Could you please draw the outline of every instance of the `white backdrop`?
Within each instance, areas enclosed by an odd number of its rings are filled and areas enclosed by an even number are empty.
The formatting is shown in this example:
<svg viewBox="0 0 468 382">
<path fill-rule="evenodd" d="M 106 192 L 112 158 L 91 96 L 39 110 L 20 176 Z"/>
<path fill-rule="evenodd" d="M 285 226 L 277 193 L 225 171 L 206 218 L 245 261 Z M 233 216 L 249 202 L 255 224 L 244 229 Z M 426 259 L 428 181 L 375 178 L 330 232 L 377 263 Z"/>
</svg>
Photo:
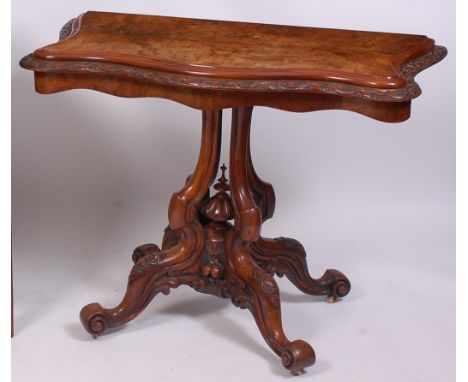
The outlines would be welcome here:
<svg viewBox="0 0 468 382">
<path fill-rule="evenodd" d="M 143 315 L 119 332 L 91 341 L 77 320 L 80 307 L 94 300 L 113 307 L 123 295 L 133 247 L 146 242 L 160 243 L 170 195 L 182 185 L 186 175 L 192 171 L 198 153 L 201 113 L 170 101 L 158 99 L 124 99 L 81 89 L 47 96 L 34 93 L 32 73 L 17 66 L 21 57 L 44 45 L 56 41 L 62 24 L 86 10 L 95 10 L 420 34 L 425 34 L 449 49 L 445 60 L 416 77 L 424 93 L 413 102 L 411 119 L 401 124 L 385 124 L 350 112 L 331 111 L 297 114 L 265 108 L 254 109 L 252 135 L 254 162 L 260 176 L 274 185 L 277 197 L 276 216 L 263 227 L 264 236 L 290 236 L 299 239 L 307 249 L 310 272 L 317 277 L 327 268 L 339 268 L 350 278 L 354 288 L 347 298 L 332 307 L 295 290 L 286 280 L 278 281 L 282 291 L 284 327 L 288 337 L 305 339 L 316 348 L 318 361 L 303 378 L 319 381 L 447 381 L 454 380 L 454 341 L 455 57 L 455 6 L 453 1 L 403 0 L 380 2 L 367 0 L 318 2 L 265 0 L 235 1 L 42 1 L 15 0 L 12 5 L 12 137 L 13 247 L 16 306 L 16 335 L 13 341 L 13 381 L 61 381 L 104 380 L 125 381 L 137 377 L 142 381 L 178 381 L 186 378 L 269 381 L 286 377 L 278 358 L 268 349 L 249 314 L 211 296 L 201 296 L 184 287 L 165 298 L 158 296 Z M 223 159 L 227 162 L 230 111 L 225 111 Z"/>
</svg>

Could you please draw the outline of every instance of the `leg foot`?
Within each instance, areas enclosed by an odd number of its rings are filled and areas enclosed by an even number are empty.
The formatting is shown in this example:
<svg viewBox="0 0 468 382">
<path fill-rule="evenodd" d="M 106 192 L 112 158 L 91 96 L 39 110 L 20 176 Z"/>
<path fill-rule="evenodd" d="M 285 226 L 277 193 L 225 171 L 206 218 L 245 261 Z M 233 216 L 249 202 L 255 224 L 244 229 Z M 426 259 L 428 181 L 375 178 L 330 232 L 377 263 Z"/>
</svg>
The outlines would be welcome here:
<svg viewBox="0 0 468 382">
<path fill-rule="evenodd" d="M 95 339 L 104 332 L 105 332 L 108 326 L 108 321 L 105 316 L 105 309 L 98 303 L 91 303 L 82 308 L 80 315 L 80 319 L 82 324 L 85 328 Z"/>
<path fill-rule="evenodd" d="M 283 365 L 286 369 L 291 370 L 292 374 L 296 375 L 300 375 L 305 373 L 304 367 L 314 365 L 316 356 L 313 349 L 307 342 L 300 340 L 296 340 L 291 342 L 285 351 L 282 352 L 281 356 L 281 360 Z"/>
<path fill-rule="evenodd" d="M 346 296 L 350 292 L 351 285 L 347 277 L 338 270 L 330 269 L 325 272 L 324 275 L 317 279 L 312 278 L 309 273 L 306 258 L 306 253 L 302 245 L 296 240 L 288 238 L 283 238 L 269 239 L 261 237 L 257 241 L 250 244 L 250 251 L 253 258 L 261 267 L 267 270 L 270 274 L 285 275 L 295 286 L 306 294 L 317 295 L 328 295 L 328 302 L 335 302 L 337 298 Z"/>
</svg>

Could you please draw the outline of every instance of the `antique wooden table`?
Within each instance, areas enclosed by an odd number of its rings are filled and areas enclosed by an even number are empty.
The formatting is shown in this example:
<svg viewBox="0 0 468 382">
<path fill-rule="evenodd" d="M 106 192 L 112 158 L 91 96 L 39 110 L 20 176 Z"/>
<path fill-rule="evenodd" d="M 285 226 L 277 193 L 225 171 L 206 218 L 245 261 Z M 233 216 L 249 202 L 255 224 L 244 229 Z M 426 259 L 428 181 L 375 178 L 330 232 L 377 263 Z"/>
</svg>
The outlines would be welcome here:
<svg viewBox="0 0 468 382">
<path fill-rule="evenodd" d="M 67 23 L 60 32 L 60 41 L 37 50 L 21 60 L 21 66 L 34 71 L 36 92 L 45 94 L 80 88 L 91 89 L 123 97 L 162 97 L 202 110 L 202 133 L 200 154 L 195 169 L 180 191 L 173 194 L 169 207 L 169 225 L 166 229 L 161 248 L 154 244 L 145 244 L 135 249 L 132 256 L 134 264 L 129 277 L 126 295 L 118 306 L 108 309 L 95 302 L 85 306 L 80 315 L 84 327 L 95 337 L 136 317 L 160 291 L 167 295 L 171 289 L 185 283 L 200 292 L 231 299 L 235 305 L 250 310 L 266 342 L 281 359 L 283 366 L 298 375 L 315 361 L 314 349 L 305 341 L 288 339 L 282 330 L 279 289 L 272 275 L 285 276 L 305 294 L 328 296 L 330 303 L 349 293 L 350 281 L 340 272 L 331 268 L 316 280 L 309 275 L 304 248 L 297 240 L 282 237 L 274 239 L 261 237 L 261 224 L 273 215 L 275 204 L 274 188 L 256 175 L 251 157 L 249 135 L 253 105 L 258 105 L 298 112 L 329 109 L 350 110 L 384 122 L 400 122 L 409 118 L 411 100 L 421 93 L 413 78 L 417 73 L 442 59 L 447 51 L 425 36 L 203 20 L 96 12 L 87 12 Z M 229 183 L 225 176 L 225 166 L 210 195 L 210 188 L 217 176 L 220 153 L 223 108 L 232 108 Z"/>
</svg>

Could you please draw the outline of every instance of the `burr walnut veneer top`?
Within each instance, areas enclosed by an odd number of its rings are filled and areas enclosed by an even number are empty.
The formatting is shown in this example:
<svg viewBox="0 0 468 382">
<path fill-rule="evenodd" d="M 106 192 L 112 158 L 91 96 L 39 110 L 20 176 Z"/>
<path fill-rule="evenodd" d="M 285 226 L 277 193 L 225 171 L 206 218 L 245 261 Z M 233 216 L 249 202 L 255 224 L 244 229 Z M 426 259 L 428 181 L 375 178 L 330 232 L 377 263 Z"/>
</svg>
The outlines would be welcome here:
<svg viewBox="0 0 468 382">
<path fill-rule="evenodd" d="M 430 52 L 435 42 L 425 36 L 330 29 L 205 20 L 98 12 L 87 12 L 74 20 L 69 37 L 35 51 L 34 57 L 39 59 L 54 60 L 95 61 L 127 65 L 142 68 L 184 74 L 218 78 L 253 79 L 296 79 L 330 81 L 384 89 L 400 88 L 406 86 L 406 80 L 400 71 L 401 64 Z"/>
<path fill-rule="evenodd" d="M 156 97 L 168 99 L 202 110 L 210 110 L 257 105 L 298 112 L 333 109 L 350 110 L 385 122 L 399 122 L 409 118 L 411 100 L 420 95 L 421 89 L 413 78 L 421 71 L 443 59 L 448 51 L 443 47 L 434 45 L 434 41 L 427 36 L 262 24 L 99 12 L 89 11 L 65 24 L 60 33 L 59 41 L 36 50 L 22 59 L 20 65 L 35 72 L 35 91 L 46 94 L 75 89 L 90 89 L 124 97 Z"/>
</svg>

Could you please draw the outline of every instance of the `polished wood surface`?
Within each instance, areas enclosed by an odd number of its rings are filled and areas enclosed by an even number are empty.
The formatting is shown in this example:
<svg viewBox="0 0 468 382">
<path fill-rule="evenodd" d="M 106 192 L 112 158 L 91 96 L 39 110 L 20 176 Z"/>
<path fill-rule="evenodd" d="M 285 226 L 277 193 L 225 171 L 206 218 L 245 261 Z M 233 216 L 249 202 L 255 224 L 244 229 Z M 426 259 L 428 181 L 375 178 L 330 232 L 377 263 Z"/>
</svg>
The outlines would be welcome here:
<svg viewBox="0 0 468 382">
<path fill-rule="evenodd" d="M 435 45 L 433 40 L 424 36 L 399 34 L 230 22 L 96 12 L 88 12 L 66 23 L 60 34 L 60 41 L 37 50 L 20 61 L 22 66 L 36 72 L 36 90 L 43 94 L 79 88 L 92 89 L 123 97 L 160 97 L 170 99 L 201 110 L 260 105 L 292 111 L 306 111 L 330 109 L 350 110 L 386 122 L 401 122 L 410 116 L 410 101 L 422 93 L 414 78 L 420 71 L 443 59 L 447 49 Z M 317 98 L 317 94 L 329 97 Z"/>
<path fill-rule="evenodd" d="M 80 317 L 85 329 L 96 337 L 137 317 L 158 293 L 166 294 L 180 285 L 187 285 L 199 292 L 231 299 L 234 305 L 249 310 L 266 342 L 280 358 L 284 367 L 297 375 L 315 363 L 315 351 L 304 340 L 289 340 L 282 328 L 280 292 L 274 276 L 285 276 L 302 292 L 312 295 L 323 295 L 331 303 L 347 295 L 352 287 L 346 276 L 336 269 L 328 269 L 321 277 L 312 278 L 308 271 L 305 248 L 295 239 L 281 237 L 268 239 L 262 235 L 262 223 L 273 216 L 276 201 L 273 187 L 258 175 L 253 164 L 250 145 L 250 128 L 254 106 L 258 105 L 299 112 L 332 109 L 350 110 L 386 122 L 399 122 L 409 118 L 411 101 L 422 92 L 413 79 L 417 73 L 444 58 L 447 49 L 435 45 L 433 40 L 423 36 L 228 22 L 93 12 L 89 12 L 65 24 L 62 29 L 59 42 L 37 50 L 20 60 L 23 67 L 34 71 L 36 91 L 45 94 L 80 88 L 90 89 L 124 97 L 162 97 L 203 110 L 199 158 L 193 172 L 182 187 L 171 198 L 168 211 L 168 224 L 160 247 L 152 242 L 134 249 L 126 294 L 117 306 L 108 309 L 97 303 L 88 304 L 81 310 Z M 224 164 L 216 182 L 220 160 L 222 132 L 222 113 L 225 108 L 233 108 L 228 170 Z"/>
<path fill-rule="evenodd" d="M 406 81 L 399 69 L 403 63 L 429 52 L 433 47 L 434 41 L 425 36 L 330 29 L 191 19 L 157 16 L 135 15 L 100 12 L 87 12 L 76 19 L 70 36 L 66 39 L 35 51 L 34 56 L 41 59 L 64 60 L 99 61 L 177 73 L 226 78 L 287 78 L 325 80 L 382 88 L 396 88 L 406 86 Z"/>
</svg>

